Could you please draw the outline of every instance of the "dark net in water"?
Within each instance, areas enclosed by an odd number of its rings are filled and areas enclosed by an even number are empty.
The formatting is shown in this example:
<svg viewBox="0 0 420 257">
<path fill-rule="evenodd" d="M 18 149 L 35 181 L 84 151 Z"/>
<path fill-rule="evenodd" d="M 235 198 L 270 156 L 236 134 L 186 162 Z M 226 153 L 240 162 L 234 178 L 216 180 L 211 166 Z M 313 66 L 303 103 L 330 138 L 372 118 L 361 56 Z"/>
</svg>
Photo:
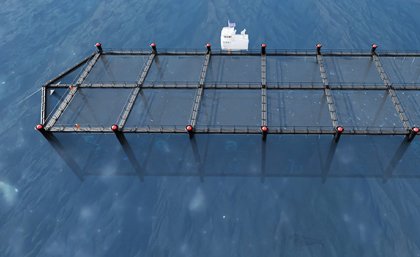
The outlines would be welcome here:
<svg viewBox="0 0 420 257">
<path fill-rule="evenodd" d="M 145 89 L 140 92 L 131 112 L 127 120 L 126 127 L 143 127 L 150 126 L 154 127 L 165 126 L 185 126 L 189 122 L 192 106 L 192 102 L 197 91 L 193 89 Z"/>
<path fill-rule="evenodd" d="M 117 122 L 130 94 L 131 89 L 119 88 L 121 89 L 109 88 L 80 88 L 69 105 L 58 120 L 56 124 L 60 126 L 77 127 L 77 126 L 88 127 L 90 126 L 95 127 L 108 127 Z"/>
<path fill-rule="evenodd" d="M 235 84 L 240 83 L 255 84 L 259 84 L 261 81 L 261 58 L 253 56 L 212 56 L 209 65 L 206 76 L 206 83 L 213 84 Z"/>
<path fill-rule="evenodd" d="M 279 85 L 288 84 L 305 84 L 309 85 L 313 84 L 318 85 L 322 85 L 322 81 L 320 75 L 320 71 L 315 56 L 267 56 L 267 82 L 268 86 L 272 85 L 281 84 Z"/>
<path fill-rule="evenodd" d="M 140 56 L 129 56 L 107 55 L 102 55 L 89 73 L 85 80 L 85 83 L 137 83 L 140 75 L 148 58 L 148 55 Z"/>
<path fill-rule="evenodd" d="M 261 93 L 259 90 L 247 89 L 240 90 L 228 89 L 205 89 L 198 116 L 197 124 L 200 126 L 221 127 L 219 126 L 235 127 L 233 126 L 242 127 L 259 127 L 261 122 Z"/>
<path fill-rule="evenodd" d="M 374 62 L 371 57 L 348 57 L 326 56 L 324 59 L 325 64 L 329 81 L 332 84 L 374 84 L 383 85 L 383 81 L 381 79 Z"/>
<path fill-rule="evenodd" d="M 390 80 L 395 85 L 410 85 L 410 84 L 414 85 L 420 83 L 420 57 L 382 57 L 381 59 L 385 70 L 386 70 Z"/>
<path fill-rule="evenodd" d="M 153 84 L 176 83 L 198 83 L 199 81 L 201 70 L 202 64 L 203 66 L 204 57 L 200 56 L 177 56 L 163 55 L 159 55 L 155 57 L 151 67 L 145 81 L 145 84 Z"/>
<path fill-rule="evenodd" d="M 390 97 L 386 90 L 371 90 L 367 91 L 355 90 L 333 90 L 334 97 L 340 124 L 346 127 L 351 127 L 355 129 L 378 128 L 384 128 L 399 129 L 403 130 L 403 126 Z"/>
<path fill-rule="evenodd" d="M 409 119 L 413 124 L 415 126 L 420 126 L 420 91 L 408 90 L 398 90 L 398 95 L 400 100 Z"/>
<path fill-rule="evenodd" d="M 268 110 L 268 119 L 270 126 L 281 127 L 289 127 L 291 126 L 303 128 L 310 127 L 324 127 L 328 128 L 331 127 L 331 121 L 325 95 L 323 90 L 278 90 L 270 89 L 267 94 Z"/>
</svg>

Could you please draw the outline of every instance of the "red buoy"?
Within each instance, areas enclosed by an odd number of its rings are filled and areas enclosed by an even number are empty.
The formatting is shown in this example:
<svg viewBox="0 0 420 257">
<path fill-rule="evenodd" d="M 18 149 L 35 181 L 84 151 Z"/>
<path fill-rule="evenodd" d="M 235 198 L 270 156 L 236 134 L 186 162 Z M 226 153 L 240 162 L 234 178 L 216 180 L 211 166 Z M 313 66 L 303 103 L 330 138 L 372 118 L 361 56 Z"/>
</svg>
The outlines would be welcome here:
<svg viewBox="0 0 420 257">
<path fill-rule="evenodd" d="M 118 132 L 119 128 L 118 125 L 114 124 L 111 126 L 111 130 L 114 132 Z"/>
<path fill-rule="evenodd" d="M 260 128 L 262 133 L 262 137 L 263 141 L 265 141 L 267 137 L 268 131 L 269 130 L 267 126 L 263 125 L 265 126 L 261 126 Z"/>
<path fill-rule="evenodd" d="M 150 46 L 152 49 L 155 54 L 157 51 L 156 44 L 155 43 L 151 43 Z"/>
<path fill-rule="evenodd" d="M 377 44 L 372 44 L 371 53 L 375 53 L 376 50 L 378 46 Z"/>
<path fill-rule="evenodd" d="M 207 50 L 207 54 L 211 52 L 211 45 L 212 44 L 208 43 L 206 45 Z"/>
<path fill-rule="evenodd" d="M 101 43 L 97 42 L 99 43 L 96 43 L 95 45 L 99 53 L 103 53 L 101 52 L 103 51 Z"/>
<path fill-rule="evenodd" d="M 268 127 L 266 126 L 261 126 L 261 130 L 263 133 L 267 133 L 268 131 Z"/>
<path fill-rule="evenodd" d="M 318 43 L 316 46 L 316 48 L 317 54 L 321 54 L 321 52 L 322 44 Z"/>
<path fill-rule="evenodd" d="M 420 131 L 419 127 L 412 127 L 409 132 L 407 136 L 407 140 L 410 142 L 414 139 L 419 132 Z"/>
<path fill-rule="evenodd" d="M 44 126 L 41 124 L 37 124 L 39 125 L 36 125 L 35 129 L 36 127 L 36 130 L 40 131 L 44 130 Z"/>
<path fill-rule="evenodd" d="M 266 54 L 266 46 L 268 46 L 264 43 L 262 44 L 261 45 L 261 54 Z"/>
<path fill-rule="evenodd" d="M 344 127 L 340 126 L 338 126 L 335 128 L 336 132 L 334 136 L 335 142 L 338 142 L 341 136 L 344 131 Z"/>
<path fill-rule="evenodd" d="M 193 126 L 191 125 L 187 125 L 186 127 L 186 131 L 190 133 L 193 131 Z"/>
<path fill-rule="evenodd" d="M 188 133 L 190 139 L 192 139 L 194 134 L 193 131 L 194 129 L 192 125 L 187 125 L 185 128 Z"/>
<path fill-rule="evenodd" d="M 46 132 L 45 128 L 43 124 L 39 124 L 35 126 L 35 130 L 36 130 L 42 134 L 43 136 L 48 137 L 47 130 Z"/>
<path fill-rule="evenodd" d="M 336 129 L 338 133 L 342 133 L 344 130 L 345 129 L 341 126 L 338 126 Z"/>
</svg>

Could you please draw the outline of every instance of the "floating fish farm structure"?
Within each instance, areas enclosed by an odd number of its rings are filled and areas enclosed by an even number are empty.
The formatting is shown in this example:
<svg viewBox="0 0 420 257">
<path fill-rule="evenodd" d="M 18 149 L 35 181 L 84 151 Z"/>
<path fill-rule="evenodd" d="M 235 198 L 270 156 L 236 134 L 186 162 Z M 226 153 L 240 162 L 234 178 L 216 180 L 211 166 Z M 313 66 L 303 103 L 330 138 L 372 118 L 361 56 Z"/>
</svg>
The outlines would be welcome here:
<svg viewBox="0 0 420 257">
<path fill-rule="evenodd" d="M 36 129 L 44 134 L 53 133 L 182 133 L 192 137 L 196 134 L 261 134 L 265 141 L 271 134 L 332 134 L 338 142 L 340 136 L 361 135 L 404 135 L 408 141 L 413 140 L 419 131 L 420 111 L 420 53 L 398 52 L 378 52 L 375 44 L 367 51 L 321 51 L 321 43 L 312 51 L 291 51 L 269 50 L 264 43 L 258 51 L 235 52 L 213 51 L 208 43 L 202 51 L 184 51 L 158 50 L 155 43 L 151 44 L 151 51 L 122 51 L 102 48 L 102 44 L 96 43 L 97 51 L 47 83 L 42 87 L 41 120 Z"/>
<path fill-rule="evenodd" d="M 43 134 L 57 153 L 81 180 L 86 176 L 119 175 L 138 176 L 142 181 L 144 176 L 259 176 L 321 177 L 323 182 L 330 177 L 378 177 L 386 181 L 391 178 L 418 178 L 419 150 L 417 139 L 420 123 L 420 53 L 379 51 L 375 44 L 364 51 L 325 51 L 319 43 L 312 51 L 270 50 L 264 43 L 259 50 L 234 52 L 213 50 L 209 43 L 201 50 L 175 50 L 158 49 L 156 44 L 150 44 L 151 49 L 136 51 L 106 49 L 98 42 L 96 51 L 74 66 L 42 86 L 41 119 L 35 129 Z M 120 144 L 115 146 L 115 138 Z"/>
</svg>

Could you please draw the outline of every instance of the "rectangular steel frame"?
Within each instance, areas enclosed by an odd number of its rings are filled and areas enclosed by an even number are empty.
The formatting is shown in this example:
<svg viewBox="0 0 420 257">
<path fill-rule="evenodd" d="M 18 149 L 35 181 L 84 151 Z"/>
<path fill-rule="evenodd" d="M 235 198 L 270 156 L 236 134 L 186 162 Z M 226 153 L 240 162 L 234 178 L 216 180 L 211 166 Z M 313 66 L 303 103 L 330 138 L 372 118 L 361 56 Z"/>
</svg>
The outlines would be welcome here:
<svg viewBox="0 0 420 257">
<path fill-rule="evenodd" d="M 267 90 L 305 90 L 310 89 L 323 90 L 329 110 L 331 122 L 331 129 L 309 127 L 305 128 L 288 127 L 284 128 L 270 128 L 270 134 L 337 134 L 336 128 L 340 125 L 336 110 L 334 99 L 332 91 L 337 90 L 386 90 L 390 96 L 393 104 L 401 120 L 402 125 L 401 129 L 397 128 L 385 129 L 386 128 L 347 129 L 342 134 L 361 135 L 409 135 L 411 127 L 411 123 L 400 102 L 396 90 L 390 81 L 381 63 L 379 54 L 375 52 L 353 51 L 329 51 L 321 53 L 314 51 L 295 51 L 267 50 L 264 54 L 259 51 L 235 52 L 213 51 L 182 51 L 161 50 L 157 53 L 148 51 L 125 51 L 108 49 L 103 52 L 90 55 L 74 66 L 46 83 L 41 89 L 41 124 L 45 124 L 46 131 L 68 133 L 113 133 L 110 127 L 72 127 L 56 125 L 57 121 L 70 103 L 79 88 L 129 88 L 133 89 L 119 119 L 118 125 L 121 133 L 186 133 L 185 127 L 168 126 L 162 127 L 125 127 L 126 121 L 141 90 L 150 88 L 193 89 L 197 90 L 192 106 L 189 125 L 195 127 L 202 98 L 206 88 L 221 89 L 250 89 L 261 90 L 261 126 L 270 126 L 267 117 Z M 313 56 L 317 61 L 319 68 L 322 84 L 305 84 L 293 83 L 287 84 L 267 85 L 266 74 L 266 56 Z M 206 84 L 205 80 L 208 66 L 212 55 L 225 56 L 261 56 L 261 81 L 260 85 L 253 83 L 246 83 Z M 156 54 L 161 55 L 173 55 L 178 56 L 182 55 L 203 56 L 204 60 L 198 84 L 192 83 L 162 83 L 143 85 Z M 131 84 L 127 83 L 101 84 L 83 83 L 101 55 L 148 55 L 149 57 L 139 77 L 138 82 Z M 383 85 L 345 84 L 329 84 L 327 72 L 323 62 L 323 56 L 371 57 L 383 82 Z M 200 126 L 199 128 L 194 128 L 194 133 L 219 134 L 261 134 L 261 128 L 255 127 L 232 127 L 222 126 L 217 128 Z M 50 118 L 46 118 L 47 88 L 69 88 L 69 92 Z M 66 75 L 85 64 L 87 65 L 75 84 L 61 84 L 57 82 Z M 387 57 L 420 57 L 420 52 L 381 52 L 380 56 Z M 397 90 L 420 90 L 420 85 L 399 85 Z"/>
</svg>

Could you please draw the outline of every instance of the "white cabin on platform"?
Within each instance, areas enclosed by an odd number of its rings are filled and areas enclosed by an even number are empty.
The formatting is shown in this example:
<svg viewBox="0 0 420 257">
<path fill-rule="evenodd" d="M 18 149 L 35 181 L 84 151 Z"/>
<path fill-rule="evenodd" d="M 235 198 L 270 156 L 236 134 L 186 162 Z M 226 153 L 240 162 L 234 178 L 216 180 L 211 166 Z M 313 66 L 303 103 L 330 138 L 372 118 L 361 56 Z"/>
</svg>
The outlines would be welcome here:
<svg viewBox="0 0 420 257">
<path fill-rule="evenodd" d="M 242 30 L 240 34 L 236 34 L 235 23 L 232 23 L 228 22 L 228 26 L 223 28 L 221 32 L 221 49 L 231 51 L 248 50 L 248 46 L 249 42 L 248 34 L 246 34 L 246 29 Z"/>
</svg>

